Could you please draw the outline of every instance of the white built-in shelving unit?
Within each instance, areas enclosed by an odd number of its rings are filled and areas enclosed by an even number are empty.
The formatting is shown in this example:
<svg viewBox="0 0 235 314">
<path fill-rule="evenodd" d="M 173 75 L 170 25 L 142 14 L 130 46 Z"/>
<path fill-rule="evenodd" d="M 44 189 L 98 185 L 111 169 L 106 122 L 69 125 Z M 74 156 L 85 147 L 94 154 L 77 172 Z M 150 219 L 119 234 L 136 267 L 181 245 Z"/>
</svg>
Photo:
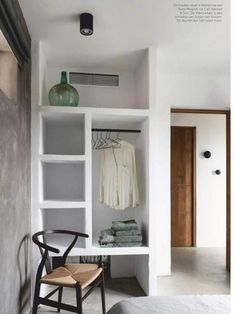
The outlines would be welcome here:
<svg viewBox="0 0 235 314">
<path fill-rule="evenodd" d="M 81 105 L 77 107 L 52 107 L 43 102 L 43 94 L 47 94 L 49 87 L 53 86 L 54 68 L 49 67 L 42 61 L 40 45 L 38 45 L 38 77 L 32 82 L 41 94 L 41 98 L 36 94 L 33 100 L 32 117 L 32 233 L 42 229 L 69 229 L 89 234 L 89 239 L 77 243 L 71 254 L 75 256 L 86 255 L 99 255 L 124 256 L 132 256 L 133 271 L 146 293 L 150 293 L 150 279 L 153 274 L 150 259 L 151 250 L 150 245 L 150 223 L 149 194 L 150 170 L 149 141 L 151 113 L 149 106 L 149 81 L 150 77 L 149 70 L 149 50 L 145 51 L 139 66 L 130 77 L 134 80 L 135 84 L 129 84 L 133 87 L 129 91 L 132 100 L 127 108 L 117 107 L 118 97 L 122 102 L 123 96 L 122 76 L 120 74 L 120 83 L 122 87 L 119 95 L 118 87 L 110 87 L 111 91 L 101 87 L 81 87 L 83 96 L 89 95 L 89 91 L 94 94 L 97 89 L 97 99 L 93 99 L 93 106 L 82 107 L 83 101 L 81 96 Z M 136 150 L 136 163 L 140 197 L 140 203 L 139 207 L 122 210 L 114 210 L 100 203 L 98 199 L 99 183 L 99 165 L 100 151 L 92 150 L 92 131 L 93 127 L 106 128 L 139 129 L 141 133 L 130 134 L 123 133 L 122 138 L 132 143 Z M 110 227 L 113 220 L 123 220 L 135 218 L 143 229 L 144 237 L 144 245 L 140 247 L 100 248 L 98 242 L 99 231 Z M 66 249 L 67 237 L 61 237 L 56 240 L 53 236 L 47 240 L 61 249 L 61 254 Z M 110 94 L 110 106 L 103 108 L 98 105 L 106 92 Z M 43 86 L 42 81 L 47 81 L 47 87 Z M 33 257 L 37 259 L 36 252 Z M 76 86 L 79 92 L 80 87 Z M 136 96 L 137 101 L 133 102 Z"/>
<path fill-rule="evenodd" d="M 62 108 L 43 106 L 38 111 L 40 124 L 39 131 L 39 149 L 38 153 L 39 173 L 39 202 L 38 206 L 41 212 L 43 229 L 67 229 L 85 232 L 90 235 L 86 245 L 82 244 L 83 255 L 116 255 L 120 252 L 127 254 L 148 254 L 148 212 L 146 196 L 148 192 L 145 188 L 148 174 L 146 166 L 148 162 L 148 110 L 128 109 L 126 115 L 124 110 L 88 108 Z M 141 134 L 123 134 L 122 138 L 134 144 L 136 151 L 136 158 L 141 204 L 137 208 L 118 211 L 109 208 L 98 201 L 99 181 L 99 163 L 100 151 L 92 151 L 91 142 L 92 134 L 92 127 L 141 129 Z M 122 220 L 135 218 L 143 228 L 145 237 L 145 245 L 141 247 L 125 248 L 100 248 L 98 242 L 99 231 L 110 227 L 113 220 Z M 73 249 L 72 254 L 76 256 L 78 252 Z M 61 251 L 65 248 L 62 240 Z"/>
</svg>

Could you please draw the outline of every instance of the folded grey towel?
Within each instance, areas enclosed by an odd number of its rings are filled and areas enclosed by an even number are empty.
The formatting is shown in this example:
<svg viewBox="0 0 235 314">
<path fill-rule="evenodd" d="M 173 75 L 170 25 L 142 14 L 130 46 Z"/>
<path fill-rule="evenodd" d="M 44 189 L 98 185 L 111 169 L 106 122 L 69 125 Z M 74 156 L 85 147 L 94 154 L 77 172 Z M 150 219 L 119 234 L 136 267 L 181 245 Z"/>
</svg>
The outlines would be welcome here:
<svg viewBox="0 0 235 314">
<path fill-rule="evenodd" d="M 101 231 L 101 236 L 103 237 L 109 235 L 113 235 L 114 234 L 113 230 L 109 229 L 106 229 Z"/>
<path fill-rule="evenodd" d="M 129 219 L 131 220 L 119 221 L 112 221 L 112 223 L 119 222 L 126 223 L 124 224 L 136 223 L 135 219 Z"/>
<path fill-rule="evenodd" d="M 107 235 L 103 237 L 98 238 L 101 243 L 112 243 L 110 242 L 121 243 L 138 242 L 142 242 L 143 238 L 142 239 L 142 235 L 126 236 L 117 236 Z"/>
<path fill-rule="evenodd" d="M 120 231 L 116 231 L 115 235 L 118 236 L 128 236 L 137 235 L 141 235 L 141 230 L 140 228 L 137 230 L 138 229 L 134 230 L 128 230 Z"/>
<path fill-rule="evenodd" d="M 111 229 L 115 231 L 120 231 L 135 230 L 139 230 L 139 227 L 135 220 L 129 220 L 127 221 L 114 221 L 113 220 Z"/>
<path fill-rule="evenodd" d="M 106 243 L 115 242 L 115 237 L 112 235 L 103 235 L 105 236 L 100 236 L 99 241 L 102 243 Z"/>
<path fill-rule="evenodd" d="M 126 243 L 105 243 L 107 244 L 103 243 L 100 243 L 100 247 L 106 248 L 105 247 L 109 248 L 114 247 L 138 247 L 143 245 L 142 242 L 130 242 Z"/>
<path fill-rule="evenodd" d="M 142 240 L 142 235 L 136 235 L 134 236 L 114 236 L 114 242 L 117 243 L 122 243 L 137 242 L 141 242 Z"/>
</svg>

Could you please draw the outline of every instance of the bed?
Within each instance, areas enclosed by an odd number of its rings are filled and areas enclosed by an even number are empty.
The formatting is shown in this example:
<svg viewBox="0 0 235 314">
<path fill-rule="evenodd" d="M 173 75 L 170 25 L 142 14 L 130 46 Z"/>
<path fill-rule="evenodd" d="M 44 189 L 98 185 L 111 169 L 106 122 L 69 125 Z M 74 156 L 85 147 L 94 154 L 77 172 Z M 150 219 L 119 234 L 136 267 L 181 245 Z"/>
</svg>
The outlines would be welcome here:
<svg viewBox="0 0 235 314">
<path fill-rule="evenodd" d="M 107 314 L 230 314 L 230 295 L 179 295 L 177 296 L 165 296 L 145 297 L 131 298 L 120 302 L 116 304 L 109 310 Z"/>
</svg>

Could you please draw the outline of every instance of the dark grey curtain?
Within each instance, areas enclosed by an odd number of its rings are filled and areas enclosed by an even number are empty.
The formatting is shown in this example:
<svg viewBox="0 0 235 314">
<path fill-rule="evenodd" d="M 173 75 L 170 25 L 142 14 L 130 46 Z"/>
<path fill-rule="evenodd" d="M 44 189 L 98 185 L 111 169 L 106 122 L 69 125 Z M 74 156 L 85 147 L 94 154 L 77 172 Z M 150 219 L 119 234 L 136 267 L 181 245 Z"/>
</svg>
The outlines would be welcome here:
<svg viewBox="0 0 235 314">
<path fill-rule="evenodd" d="M 0 0 L 0 28 L 7 40 L 21 67 L 22 67 L 25 62 L 28 63 L 30 60 L 30 37 L 28 33 L 27 28 L 23 22 L 22 24 L 22 19 L 19 19 L 19 16 L 23 16 L 18 1 L 14 0 Z"/>
</svg>

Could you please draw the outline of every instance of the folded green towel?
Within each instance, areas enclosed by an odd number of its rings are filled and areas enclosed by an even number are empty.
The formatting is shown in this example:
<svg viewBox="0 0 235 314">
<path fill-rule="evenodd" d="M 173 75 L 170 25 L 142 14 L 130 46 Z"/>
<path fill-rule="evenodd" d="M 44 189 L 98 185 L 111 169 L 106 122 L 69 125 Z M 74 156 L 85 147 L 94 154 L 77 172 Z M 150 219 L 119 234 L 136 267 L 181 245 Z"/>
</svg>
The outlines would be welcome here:
<svg viewBox="0 0 235 314">
<path fill-rule="evenodd" d="M 106 248 L 119 247 L 138 247 L 143 245 L 142 242 L 129 242 L 127 243 L 105 243 L 107 244 L 103 243 L 100 243 L 100 247 Z"/>
<path fill-rule="evenodd" d="M 115 247 L 138 247 L 143 245 L 143 243 L 141 242 L 127 242 L 125 243 L 115 243 Z"/>
<path fill-rule="evenodd" d="M 101 231 L 101 236 L 103 237 L 109 235 L 113 235 L 114 232 L 110 229 L 106 229 Z"/>
<path fill-rule="evenodd" d="M 127 221 L 114 221 L 113 220 L 111 229 L 115 231 L 120 231 L 135 230 L 139 230 L 139 227 L 135 220 L 129 220 Z"/>
<path fill-rule="evenodd" d="M 100 246 L 101 247 L 106 248 L 110 248 L 114 247 L 114 243 L 103 243 L 99 242 Z"/>
<path fill-rule="evenodd" d="M 139 227 L 138 231 L 136 228 L 136 230 L 116 231 L 115 235 L 118 236 L 130 236 L 137 235 L 141 235 L 141 230 Z"/>
<path fill-rule="evenodd" d="M 131 220 L 119 221 L 112 221 L 112 223 L 115 222 L 120 222 L 128 224 L 131 223 L 136 223 L 135 219 L 129 219 Z"/>
<path fill-rule="evenodd" d="M 121 243 L 136 242 L 141 242 L 142 240 L 142 235 L 136 235 L 134 236 L 114 236 L 114 242 L 117 243 Z"/>
<path fill-rule="evenodd" d="M 115 242 L 115 238 L 114 240 L 115 237 L 112 235 L 103 235 L 105 236 L 100 236 L 99 240 L 102 244 L 103 243 Z"/>
<path fill-rule="evenodd" d="M 117 236 L 107 235 L 103 237 L 98 238 L 101 243 L 110 243 L 112 242 L 119 243 L 138 242 L 140 242 L 142 241 L 142 235 L 126 236 Z"/>
</svg>

